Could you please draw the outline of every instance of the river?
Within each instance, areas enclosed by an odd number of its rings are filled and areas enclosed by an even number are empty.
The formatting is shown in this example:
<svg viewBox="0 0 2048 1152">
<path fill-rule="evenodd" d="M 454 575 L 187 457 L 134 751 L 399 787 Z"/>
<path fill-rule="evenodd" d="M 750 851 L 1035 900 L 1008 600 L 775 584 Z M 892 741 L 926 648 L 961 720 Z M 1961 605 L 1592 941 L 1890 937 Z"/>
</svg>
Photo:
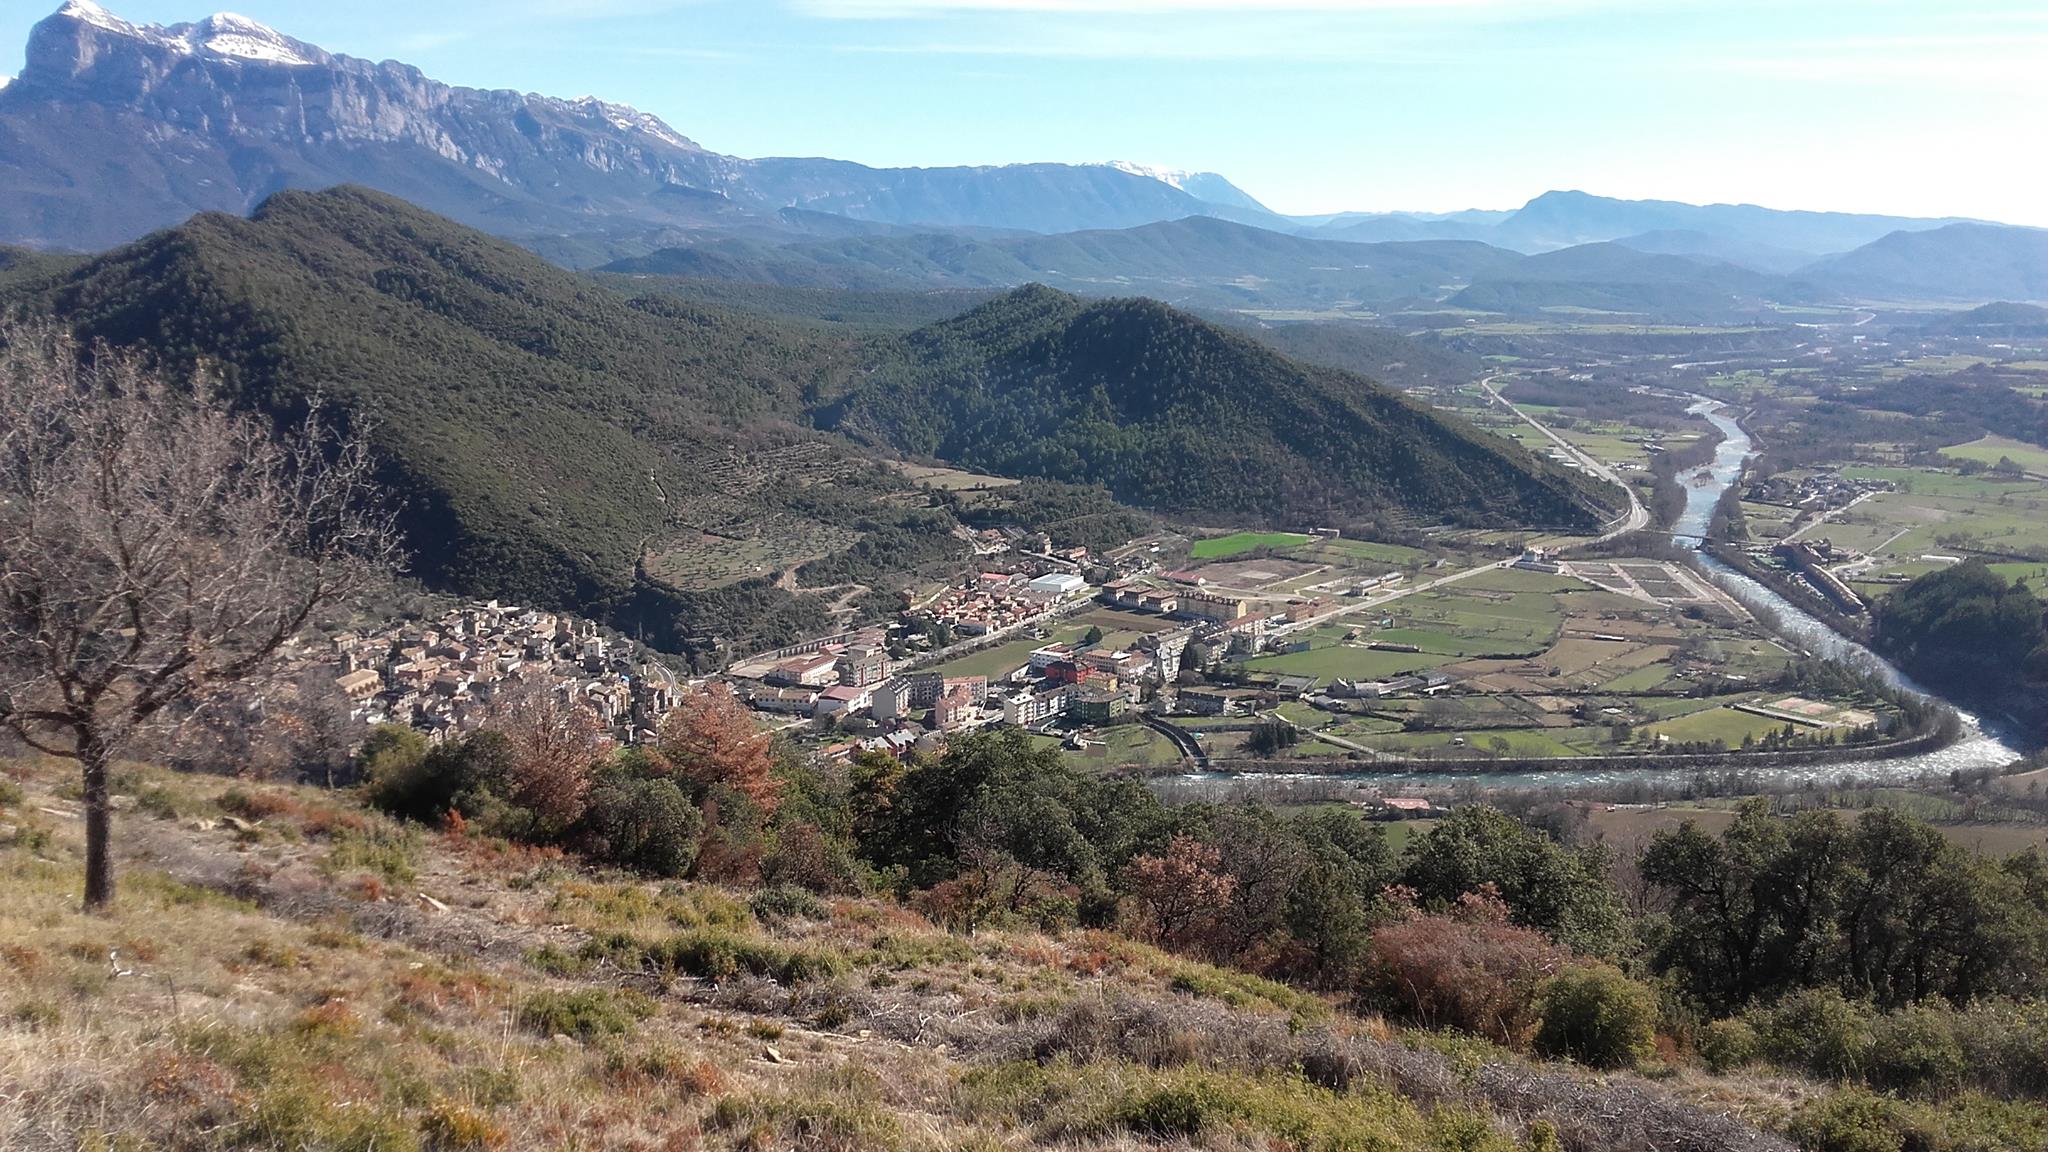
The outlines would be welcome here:
<svg viewBox="0 0 2048 1152">
<path fill-rule="evenodd" d="M 1227 781 L 1234 789 L 1257 788 L 1258 783 L 1335 781 L 1388 791 L 1461 784 L 1485 788 L 1596 791 L 1632 784 L 1677 788 L 1698 779 L 1701 773 L 1690 770 L 1564 767 L 1491 773 L 1361 772 L 1272 775 L 1189 774 L 1176 780 L 1201 787 Z M 1945 777 L 1951 772 L 2003 767 L 2023 755 L 1992 727 L 1959 707 L 1966 733 L 1955 743 L 1935 751 L 1907 757 L 1779 767 L 1744 767 L 1739 774 L 1763 786 L 1846 781 L 1878 783 Z M 1875 653 L 1845 637 L 1777 593 L 1702 553 L 1697 562 L 1721 588 L 1775 624 L 1780 639 L 1813 655 L 1875 673 L 1896 686 L 1923 696 L 1934 696 Z M 1722 493 L 1739 478 L 1753 442 L 1737 421 L 1721 414 L 1719 403 L 1701 396 L 1689 411 L 1710 421 L 1724 437 L 1708 470 L 1712 482 L 1687 488 L 1687 505 L 1674 529 L 1676 545 L 1697 549 Z M 1171 792 L 1175 782 L 1162 781 Z"/>
</svg>

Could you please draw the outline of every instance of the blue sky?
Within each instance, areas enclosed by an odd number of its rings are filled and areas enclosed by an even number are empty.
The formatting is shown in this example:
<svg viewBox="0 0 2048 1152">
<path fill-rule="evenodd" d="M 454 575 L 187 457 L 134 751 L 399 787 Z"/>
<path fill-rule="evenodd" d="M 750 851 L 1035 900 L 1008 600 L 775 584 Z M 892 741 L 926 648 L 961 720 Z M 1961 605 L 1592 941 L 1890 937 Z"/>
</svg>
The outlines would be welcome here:
<svg viewBox="0 0 2048 1152">
<path fill-rule="evenodd" d="M 1988 218 L 2048 226 L 2048 161 L 2039 116 L 2048 103 L 2048 6 L 2037 0 L 1265 0 L 234 0 L 237 11 L 336 52 L 405 60 L 446 81 L 574 96 L 592 94 L 652 111 L 709 148 L 744 155 L 826 155 L 883 166 L 1124 159 L 1222 173 L 1276 209 L 1292 212 L 1513 206 L 1548 188 L 1578 188 L 1609 195 Z M 130 21 L 170 23 L 205 16 L 204 0 L 103 0 Z M 0 29 L 0 74 L 16 71 L 27 26 L 57 0 L 9 0 L 10 27 Z"/>
</svg>

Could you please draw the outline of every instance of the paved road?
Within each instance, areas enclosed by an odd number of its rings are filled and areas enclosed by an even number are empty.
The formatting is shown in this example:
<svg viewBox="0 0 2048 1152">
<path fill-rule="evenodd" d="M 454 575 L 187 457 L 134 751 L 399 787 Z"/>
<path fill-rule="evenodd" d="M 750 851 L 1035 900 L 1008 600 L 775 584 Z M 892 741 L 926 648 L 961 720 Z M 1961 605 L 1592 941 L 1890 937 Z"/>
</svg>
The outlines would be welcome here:
<svg viewBox="0 0 2048 1152">
<path fill-rule="evenodd" d="M 1603 542 L 1650 526 L 1650 514 L 1633 489 L 1614 469 L 1585 453 L 1503 397 L 1493 385 L 1499 374 L 1480 380 L 1480 387 L 1498 404 L 1506 408 L 1559 446 L 1594 474 L 1620 487 L 1629 499 L 1629 510 L 1597 537 L 1595 542 Z M 1483 573 L 1511 568 L 1515 560 L 1508 559 L 1458 571 L 1435 579 L 1405 586 L 1356 603 L 1336 608 L 1288 628 L 1289 632 L 1305 630 L 1338 618 L 1370 612 L 1399 599 L 1464 581 Z"/>
<path fill-rule="evenodd" d="M 1639 499 L 1633 487 L 1626 482 L 1615 469 L 1585 452 L 1508 400 L 1499 392 L 1494 383 L 1503 374 L 1496 374 L 1480 380 L 1480 386 L 1489 396 L 1492 402 L 1505 408 L 1550 440 L 1588 471 L 1622 489 L 1629 499 L 1629 511 L 1595 541 L 1602 542 L 1648 527 L 1650 522 L 1649 512 Z"/>
</svg>

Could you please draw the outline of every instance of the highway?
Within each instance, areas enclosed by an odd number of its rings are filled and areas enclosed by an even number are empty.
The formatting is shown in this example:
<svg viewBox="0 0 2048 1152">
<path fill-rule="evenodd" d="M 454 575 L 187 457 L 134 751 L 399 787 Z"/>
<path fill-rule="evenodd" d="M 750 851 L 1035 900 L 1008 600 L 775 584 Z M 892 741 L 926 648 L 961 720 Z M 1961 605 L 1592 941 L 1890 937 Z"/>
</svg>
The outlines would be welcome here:
<svg viewBox="0 0 2048 1152">
<path fill-rule="evenodd" d="M 1615 469 L 1589 455 L 1501 395 L 1494 383 L 1503 374 L 1496 374 L 1480 380 L 1479 384 L 1494 404 L 1504 407 L 1547 438 L 1588 471 L 1622 489 L 1629 501 L 1629 511 L 1594 542 L 1602 542 L 1648 527 L 1651 516 L 1633 489 Z"/>
</svg>

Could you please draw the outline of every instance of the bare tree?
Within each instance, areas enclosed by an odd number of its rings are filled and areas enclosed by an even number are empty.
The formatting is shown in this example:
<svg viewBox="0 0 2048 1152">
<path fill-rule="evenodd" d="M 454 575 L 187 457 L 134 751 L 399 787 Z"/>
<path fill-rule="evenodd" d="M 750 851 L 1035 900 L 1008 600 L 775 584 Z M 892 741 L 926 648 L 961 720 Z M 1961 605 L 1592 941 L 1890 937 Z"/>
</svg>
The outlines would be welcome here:
<svg viewBox="0 0 2048 1152">
<path fill-rule="evenodd" d="M 350 596 L 397 557 L 392 517 L 378 506 L 366 444 L 325 425 L 316 414 L 283 436 L 263 417 L 230 412 L 206 379 L 172 382 L 135 357 L 100 348 L 85 356 L 70 337 L 51 328 L 0 328 L 0 724 L 39 751 L 80 762 L 86 823 L 85 907 L 101 909 L 113 899 L 109 770 L 147 728 L 174 721 L 278 673 L 279 653 L 321 610 Z"/>
</svg>

